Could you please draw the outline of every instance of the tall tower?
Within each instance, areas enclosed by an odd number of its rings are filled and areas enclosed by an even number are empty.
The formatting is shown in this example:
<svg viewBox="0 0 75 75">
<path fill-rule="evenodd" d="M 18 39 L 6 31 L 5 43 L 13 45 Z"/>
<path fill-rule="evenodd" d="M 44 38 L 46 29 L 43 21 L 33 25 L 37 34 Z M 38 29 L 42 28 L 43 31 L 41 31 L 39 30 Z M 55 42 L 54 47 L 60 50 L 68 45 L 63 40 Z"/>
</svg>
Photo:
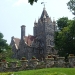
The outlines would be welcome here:
<svg viewBox="0 0 75 75">
<path fill-rule="evenodd" d="M 25 27 L 27 26 L 23 25 L 21 27 L 21 40 L 23 40 L 25 36 Z"/>
<path fill-rule="evenodd" d="M 54 27 L 55 23 L 53 20 L 53 23 L 47 12 L 44 6 L 40 19 L 39 17 L 38 21 L 37 26 L 35 22 L 34 27 L 34 34 L 36 34 L 36 41 L 37 39 L 36 43 L 36 45 L 38 41 L 38 43 L 37 47 L 39 48 L 37 48 L 39 52 L 38 54 L 40 54 L 36 56 L 39 56 L 40 59 L 41 57 L 44 58 L 49 54 L 52 54 L 51 48 L 54 46 L 54 34 L 55 28 Z"/>
<path fill-rule="evenodd" d="M 36 37 L 37 31 L 37 24 L 38 24 L 35 19 L 33 30 L 34 37 Z"/>
</svg>

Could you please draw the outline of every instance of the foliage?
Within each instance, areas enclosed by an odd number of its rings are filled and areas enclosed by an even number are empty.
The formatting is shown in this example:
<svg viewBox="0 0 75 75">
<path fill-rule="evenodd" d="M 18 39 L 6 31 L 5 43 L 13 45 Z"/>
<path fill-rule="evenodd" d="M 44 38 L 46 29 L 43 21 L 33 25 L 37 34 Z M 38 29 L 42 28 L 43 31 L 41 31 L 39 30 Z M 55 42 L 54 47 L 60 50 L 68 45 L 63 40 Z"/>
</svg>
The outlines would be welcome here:
<svg viewBox="0 0 75 75">
<path fill-rule="evenodd" d="M 0 62 L 2 60 L 6 60 L 6 61 L 11 59 L 12 55 L 12 50 L 7 50 L 0 53 Z"/>
<path fill-rule="evenodd" d="M 10 46 L 5 42 L 7 42 L 4 38 L 3 40 L 3 35 L 4 34 L 0 33 L 0 61 L 5 60 L 8 62 L 17 61 L 19 61 L 17 59 L 13 59 L 12 56 L 13 53 Z"/>
<path fill-rule="evenodd" d="M 34 74 L 39 75 L 74 75 L 75 73 L 75 68 L 45 68 L 47 69 L 42 69 L 34 70 L 30 70 L 24 71 L 14 72 L 14 75 L 18 74 L 19 75 L 36 75 Z"/>
<path fill-rule="evenodd" d="M 31 5 L 33 5 L 33 3 L 39 1 L 37 0 L 28 0 Z"/>
<path fill-rule="evenodd" d="M 65 27 L 66 27 L 68 22 L 68 18 L 67 17 L 63 17 L 59 19 L 58 18 L 57 23 L 59 30 L 61 30 Z"/>
<path fill-rule="evenodd" d="M 7 59 L 5 58 L 10 58 L 12 54 L 11 47 L 8 45 L 6 40 L 2 38 L 4 37 L 2 33 L 0 33 L 0 61 L 3 60 Z"/>
<path fill-rule="evenodd" d="M 70 8 L 70 10 L 75 16 L 75 0 L 70 0 L 67 4 L 69 10 Z"/>
<path fill-rule="evenodd" d="M 4 37 L 2 33 L 0 33 L 0 53 L 8 49 L 10 49 L 10 46 L 8 45 L 6 40 L 2 38 Z"/>
<path fill-rule="evenodd" d="M 75 54 L 75 20 L 68 20 L 68 19 L 65 21 L 66 18 L 61 18 L 56 22 L 60 22 L 56 24 L 60 24 L 58 25 L 59 31 L 55 32 L 55 48 L 58 50 L 58 54 L 61 56 L 66 56 L 68 54 Z"/>
</svg>

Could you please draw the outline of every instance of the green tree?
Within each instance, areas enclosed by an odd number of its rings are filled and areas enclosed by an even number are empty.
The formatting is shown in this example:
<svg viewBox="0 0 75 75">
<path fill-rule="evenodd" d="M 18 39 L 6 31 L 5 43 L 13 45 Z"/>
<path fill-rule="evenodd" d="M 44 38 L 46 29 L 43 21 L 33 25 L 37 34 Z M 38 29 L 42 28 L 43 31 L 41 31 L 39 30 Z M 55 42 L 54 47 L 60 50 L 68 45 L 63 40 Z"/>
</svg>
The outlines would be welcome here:
<svg viewBox="0 0 75 75">
<path fill-rule="evenodd" d="M 39 1 L 37 0 L 28 0 L 31 5 L 35 2 Z"/>
<path fill-rule="evenodd" d="M 59 30 L 61 30 L 65 27 L 66 27 L 68 22 L 68 18 L 67 17 L 63 17 L 59 19 L 58 18 L 57 23 Z"/>
<path fill-rule="evenodd" d="M 8 45 L 6 40 L 2 38 L 4 37 L 2 33 L 0 33 L 0 53 L 5 50 L 10 49 L 10 46 Z"/>
<path fill-rule="evenodd" d="M 68 54 L 75 54 L 75 20 L 67 20 L 66 23 L 65 23 L 65 19 L 63 19 L 63 21 L 61 22 L 61 20 L 60 19 L 58 20 L 60 23 L 59 23 L 60 25 L 57 27 L 60 28 L 60 26 L 61 26 L 62 30 L 58 31 L 55 33 L 55 48 L 58 50 L 58 53 L 60 56 L 65 56 L 68 53 Z M 63 27 L 61 25 L 64 25 Z M 64 24 L 65 24 L 65 25 Z"/>
<path fill-rule="evenodd" d="M 70 10 L 75 16 L 75 0 L 70 0 L 67 4 L 69 10 L 70 8 Z"/>
<path fill-rule="evenodd" d="M 6 40 L 2 38 L 4 37 L 2 33 L 0 33 L 0 61 L 3 59 L 5 59 L 9 57 L 10 57 L 12 52 L 11 51 L 11 47 L 8 45 Z"/>
</svg>

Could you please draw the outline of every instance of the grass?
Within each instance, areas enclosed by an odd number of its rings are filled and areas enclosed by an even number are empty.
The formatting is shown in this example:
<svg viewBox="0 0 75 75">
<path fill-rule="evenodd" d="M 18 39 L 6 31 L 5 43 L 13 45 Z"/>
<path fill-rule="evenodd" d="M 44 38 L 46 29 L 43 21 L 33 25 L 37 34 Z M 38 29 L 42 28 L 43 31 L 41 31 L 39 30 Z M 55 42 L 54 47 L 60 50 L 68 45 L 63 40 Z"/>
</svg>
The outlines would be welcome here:
<svg viewBox="0 0 75 75">
<path fill-rule="evenodd" d="M 75 75 L 75 68 L 45 68 L 47 69 L 43 69 L 33 70 L 29 70 L 16 72 L 13 72 L 13 75 Z M 11 73 L 7 72 L 9 73 L 0 73 L 0 75 L 11 75 Z"/>
<path fill-rule="evenodd" d="M 45 68 L 47 69 L 42 69 L 34 70 L 30 70 L 24 71 L 14 72 L 14 75 L 75 75 L 75 68 Z"/>
</svg>

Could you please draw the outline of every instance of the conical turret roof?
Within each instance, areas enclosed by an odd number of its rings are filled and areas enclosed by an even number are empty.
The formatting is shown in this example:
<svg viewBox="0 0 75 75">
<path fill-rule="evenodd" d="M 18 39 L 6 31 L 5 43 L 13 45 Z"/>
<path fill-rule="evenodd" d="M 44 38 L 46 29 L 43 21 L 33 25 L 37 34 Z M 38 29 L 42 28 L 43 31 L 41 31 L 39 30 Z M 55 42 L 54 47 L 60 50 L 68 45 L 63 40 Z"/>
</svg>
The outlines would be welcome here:
<svg viewBox="0 0 75 75">
<path fill-rule="evenodd" d="M 46 18 L 50 18 L 49 17 L 47 12 L 44 7 L 40 18 L 41 19 Z"/>
</svg>

